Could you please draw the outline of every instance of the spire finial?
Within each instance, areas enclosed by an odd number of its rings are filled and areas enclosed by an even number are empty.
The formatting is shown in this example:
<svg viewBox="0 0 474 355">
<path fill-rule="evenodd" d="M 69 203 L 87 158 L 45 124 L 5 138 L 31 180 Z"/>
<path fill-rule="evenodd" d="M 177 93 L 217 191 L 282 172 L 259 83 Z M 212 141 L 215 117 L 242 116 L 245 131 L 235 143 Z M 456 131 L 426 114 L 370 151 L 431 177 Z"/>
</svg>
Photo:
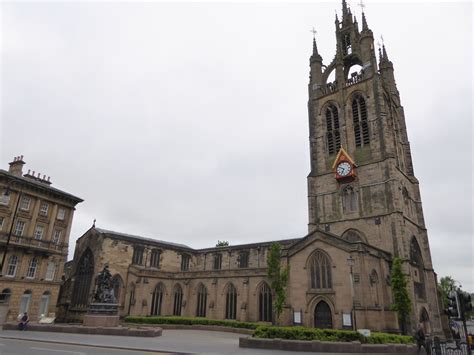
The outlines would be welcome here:
<svg viewBox="0 0 474 355">
<path fill-rule="evenodd" d="M 94 217 L 92 228 L 95 228 L 96 219 Z"/>
<path fill-rule="evenodd" d="M 379 41 L 377 41 L 377 45 L 379 54 L 379 61 L 383 60 L 382 59 L 382 56 L 381 45 Z"/>
<path fill-rule="evenodd" d="M 382 49 L 383 57 L 384 59 L 388 59 L 388 58 L 385 47 L 384 43 L 384 39 L 382 34 L 380 37 L 382 44 Z"/>
<path fill-rule="evenodd" d="M 313 35 L 313 55 L 318 55 L 317 45 L 316 43 L 316 39 L 315 37 L 317 32 L 314 27 L 310 31 Z"/>
<path fill-rule="evenodd" d="M 364 30 L 368 30 L 368 27 L 366 19 L 365 14 L 366 13 L 362 12 L 362 29 Z"/>
<path fill-rule="evenodd" d="M 344 17 L 347 12 L 347 5 L 346 0 L 342 0 L 342 4 L 343 16 Z"/>
<path fill-rule="evenodd" d="M 363 2 L 363 0 L 359 0 L 361 1 L 357 5 L 361 7 L 362 17 L 362 30 L 368 30 L 368 27 L 365 15 L 364 9 L 366 5 Z"/>
</svg>

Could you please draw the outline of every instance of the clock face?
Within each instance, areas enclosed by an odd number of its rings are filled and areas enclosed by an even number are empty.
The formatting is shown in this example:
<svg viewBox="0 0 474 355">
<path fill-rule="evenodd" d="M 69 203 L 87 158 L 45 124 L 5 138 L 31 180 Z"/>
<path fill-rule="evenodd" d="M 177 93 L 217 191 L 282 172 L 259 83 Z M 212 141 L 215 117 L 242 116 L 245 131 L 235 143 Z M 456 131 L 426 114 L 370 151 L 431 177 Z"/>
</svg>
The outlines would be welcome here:
<svg viewBox="0 0 474 355">
<path fill-rule="evenodd" d="M 343 161 L 339 163 L 336 169 L 337 174 L 342 177 L 346 177 L 347 176 L 351 173 L 352 169 L 352 168 L 351 164 L 345 161 Z"/>
</svg>

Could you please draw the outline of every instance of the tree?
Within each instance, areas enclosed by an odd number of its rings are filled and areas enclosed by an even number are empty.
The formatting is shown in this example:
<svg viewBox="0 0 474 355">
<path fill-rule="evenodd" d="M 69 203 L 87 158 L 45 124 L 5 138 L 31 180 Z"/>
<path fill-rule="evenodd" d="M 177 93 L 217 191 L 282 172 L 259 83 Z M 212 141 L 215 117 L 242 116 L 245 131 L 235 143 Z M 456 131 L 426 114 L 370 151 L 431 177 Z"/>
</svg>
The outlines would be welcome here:
<svg viewBox="0 0 474 355">
<path fill-rule="evenodd" d="M 393 296 L 393 304 L 391 305 L 391 309 L 397 312 L 400 326 L 402 334 L 407 334 L 407 324 L 408 316 L 411 310 L 411 300 L 408 294 L 407 287 L 407 280 L 405 275 L 402 270 L 402 260 L 398 257 L 393 260 L 391 275 L 391 284 Z"/>
<path fill-rule="evenodd" d="M 219 239 L 216 245 L 216 247 L 225 247 L 229 246 L 229 242 L 227 241 L 221 241 Z"/>
<path fill-rule="evenodd" d="M 270 248 L 267 257 L 267 273 L 271 283 L 271 288 L 274 294 L 273 303 L 273 308 L 275 317 L 274 322 L 279 323 L 279 319 L 284 307 L 286 299 L 286 288 L 288 283 L 289 271 L 289 266 L 282 268 L 281 261 L 281 245 L 278 243 L 273 243 Z"/>
<path fill-rule="evenodd" d="M 438 284 L 438 288 L 441 294 L 442 304 L 443 304 L 443 308 L 447 308 L 448 306 L 448 297 L 450 293 L 456 291 L 456 287 L 457 281 L 456 281 L 450 276 L 446 276 L 441 278 Z"/>
</svg>

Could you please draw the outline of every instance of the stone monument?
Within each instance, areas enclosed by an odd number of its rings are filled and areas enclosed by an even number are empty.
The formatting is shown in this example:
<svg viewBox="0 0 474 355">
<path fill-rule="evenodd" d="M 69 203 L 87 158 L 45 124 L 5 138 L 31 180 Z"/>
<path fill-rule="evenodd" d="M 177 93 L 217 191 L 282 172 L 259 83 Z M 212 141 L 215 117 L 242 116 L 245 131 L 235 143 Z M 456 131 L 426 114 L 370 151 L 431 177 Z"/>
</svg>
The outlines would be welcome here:
<svg viewBox="0 0 474 355">
<path fill-rule="evenodd" d="M 108 268 L 108 264 L 105 264 L 104 268 L 99 274 L 96 279 L 95 291 L 93 297 L 93 299 L 89 306 L 87 314 L 84 317 L 83 326 L 105 327 L 117 327 L 119 323 L 118 306 L 112 283 L 112 276 Z"/>
</svg>

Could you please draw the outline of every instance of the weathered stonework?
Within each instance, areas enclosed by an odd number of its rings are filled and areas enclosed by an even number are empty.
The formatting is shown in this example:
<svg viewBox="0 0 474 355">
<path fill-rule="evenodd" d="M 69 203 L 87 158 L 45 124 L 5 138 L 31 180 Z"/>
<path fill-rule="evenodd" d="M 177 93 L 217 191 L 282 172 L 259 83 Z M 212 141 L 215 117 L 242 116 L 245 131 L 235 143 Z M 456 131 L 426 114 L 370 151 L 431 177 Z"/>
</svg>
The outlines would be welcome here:
<svg viewBox="0 0 474 355">
<path fill-rule="evenodd" d="M 314 42 L 310 64 L 309 103 L 308 101 L 311 169 L 308 179 L 308 235 L 297 239 L 280 241 L 283 247 L 282 263 L 290 266 L 287 303 L 279 322 L 290 325 L 300 317 L 302 325 L 344 329 L 355 327 L 386 331 L 398 331 L 399 327 L 396 314 L 391 311 L 392 295 L 390 284 L 390 267 L 394 256 L 404 260 L 404 271 L 409 277 L 409 292 L 414 304 L 409 326 L 414 329 L 419 321 L 423 322 L 427 333 L 442 333 L 436 288 L 436 276 L 433 270 L 418 183 L 414 175 L 403 110 L 393 74 L 393 68 L 384 46 L 377 63 L 372 32 L 363 16 L 361 32 L 344 0 L 342 21 L 336 20 L 337 53 L 332 62 L 325 67 Z M 61 316 L 64 320 L 81 320 L 93 291 L 94 278 L 106 262 L 117 281 L 117 290 L 121 315 L 199 315 L 219 319 L 229 318 L 244 321 L 271 321 L 265 313 L 265 302 L 269 300 L 266 258 L 271 242 L 210 248 L 197 250 L 181 245 L 93 228 L 77 240 L 74 259 L 67 267 L 69 273 L 60 302 Z M 334 165 L 341 147 L 350 156 L 355 174 L 344 180 L 336 177 Z M 335 81 L 330 83 L 327 78 L 335 70 Z M 243 256 L 248 254 L 248 264 L 242 265 Z M 351 73 L 355 65 L 359 66 L 360 72 Z"/>
<path fill-rule="evenodd" d="M 22 168 L 24 164 L 22 157 L 17 157 L 10 165 L 9 171 L 0 170 L 0 245 L 0 261 L 4 258 L 5 262 L 0 272 L 0 307 L 6 320 L 15 320 L 20 312 L 27 311 L 32 321 L 37 321 L 42 314 L 47 315 L 55 312 L 58 295 L 64 266 L 67 256 L 69 237 L 74 211 L 74 206 L 83 200 L 52 187 L 51 182 L 32 173 L 23 174 Z M 17 229 L 18 222 L 24 224 L 22 229 Z M 34 258 L 37 262 L 35 269 L 31 264 Z M 11 257 L 16 257 L 17 262 L 13 265 Z"/>
</svg>

